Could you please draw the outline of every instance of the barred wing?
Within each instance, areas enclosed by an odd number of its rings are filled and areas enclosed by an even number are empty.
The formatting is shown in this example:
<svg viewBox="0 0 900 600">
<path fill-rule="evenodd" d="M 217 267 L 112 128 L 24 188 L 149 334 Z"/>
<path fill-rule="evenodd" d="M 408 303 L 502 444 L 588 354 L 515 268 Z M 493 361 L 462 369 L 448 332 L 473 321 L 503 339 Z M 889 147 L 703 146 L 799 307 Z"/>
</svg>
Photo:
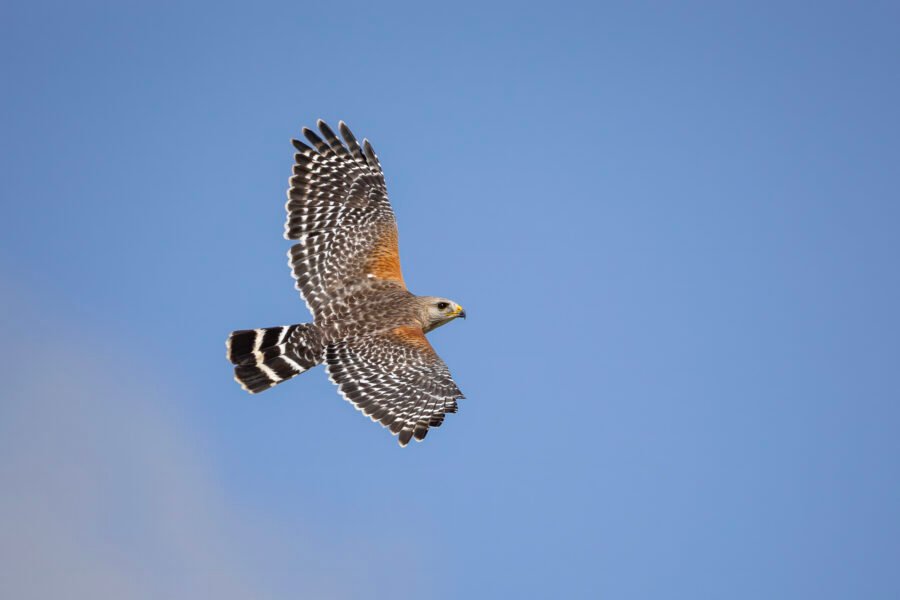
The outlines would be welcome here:
<svg viewBox="0 0 900 600">
<path fill-rule="evenodd" d="M 315 317 L 332 300 L 340 288 L 373 279 L 387 281 L 405 289 L 399 262 L 398 236 L 395 218 L 389 202 L 382 169 L 371 145 L 365 139 L 361 147 L 343 121 L 338 125 L 344 142 L 320 119 L 317 125 L 324 139 L 305 127 L 303 133 L 313 148 L 298 140 L 292 140 L 297 150 L 288 195 L 285 238 L 299 241 L 289 251 L 290 263 L 297 287 Z"/>
<path fill-rule="evenodd" d="M 445 414 L 457 412 L 457 400 L 463 397 L 444 362 L 437 356 L 420 328 L 402 327 L 387 333 L 365 336 L 329 345 L 325 353 L 326 366 L 330 379 L 337 384 L 342 395 L 373 420 L 379 422 L 398 436 L 401 447 L 407 445 L 412 437 L 422 441 L 430 428 L 442 425 Z"/>
</svg>

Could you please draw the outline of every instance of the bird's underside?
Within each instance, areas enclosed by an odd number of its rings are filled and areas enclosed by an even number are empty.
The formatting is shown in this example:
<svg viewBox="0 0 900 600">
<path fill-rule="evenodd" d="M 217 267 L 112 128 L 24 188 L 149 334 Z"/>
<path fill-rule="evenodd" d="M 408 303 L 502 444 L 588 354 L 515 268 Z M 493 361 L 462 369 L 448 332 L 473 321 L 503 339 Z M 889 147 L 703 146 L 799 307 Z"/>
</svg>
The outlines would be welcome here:
<svg viewBox="0 0 900 600">
<path fill-rule="evenodd" d="M 415 296 L 407 290 L 400 268 L 397 229 L 379 161 L 367 140 L 360 145 L 342 121 L 339 128 L 345 143 L 322 121 L 317 122 L 322 137 L 308 129 L 302 131 L 311 145 L 293 139 L 297 151 L 288 193 L 285 238 L 298 241 L 289 251 L 289 261 L 296 285 L 313 316 L 313 323 L 232 332 L 227 343 L 227 358 L 234 364 L 235 378 L 250 393 L 262 392 L 321 363 L 343 396 L 373 420 L 390 429 L 404 446 L 413 438 L 423 440 L 430 427 L 440 426 L 446 413 L 457 412 L 457 400 L 463 396 L 424 334 L 466 313 L 458 304 L 444 298 Z"/>
</svg>

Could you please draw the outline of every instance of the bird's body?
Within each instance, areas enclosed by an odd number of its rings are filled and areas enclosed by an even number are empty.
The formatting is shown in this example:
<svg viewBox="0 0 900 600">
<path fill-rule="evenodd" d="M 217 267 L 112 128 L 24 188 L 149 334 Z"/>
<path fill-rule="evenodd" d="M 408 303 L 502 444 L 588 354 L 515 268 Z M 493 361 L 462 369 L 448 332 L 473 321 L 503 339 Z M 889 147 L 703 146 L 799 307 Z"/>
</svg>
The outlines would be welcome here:
<svg viewBox="0 0 900 600">
<path fill-rule="evenodd" d="M 402 446 L 412 438 L 423 439 L 429 428 L 440 425 L 446 413 L 456 411 L 456 400 L 463 397 L 446 368 L 425 337 L 427 332 L 465 314 L 459 305 L 444 298 L 414 295 L 407 290 L 400 268 L 397 229 L 378 160 L 367 140 L 360 146 L 343 122 L 339 126 L 347 146 L 320 120 L 318 126 L 326 140 L 306 128 L 303 133 L 316 149 L 294 139 L 298 152 L 288 195 L 285 237 L 299 241 L 288 252 L 296 285 L 314 317 L 314 323 L 233 332 L 228 338 L 228 358 L 235 366 L 235 378 L 248 392 L 258 393 L 322 363 L 341 392 L 357 408 L 398 435 Z"/>
</svg>

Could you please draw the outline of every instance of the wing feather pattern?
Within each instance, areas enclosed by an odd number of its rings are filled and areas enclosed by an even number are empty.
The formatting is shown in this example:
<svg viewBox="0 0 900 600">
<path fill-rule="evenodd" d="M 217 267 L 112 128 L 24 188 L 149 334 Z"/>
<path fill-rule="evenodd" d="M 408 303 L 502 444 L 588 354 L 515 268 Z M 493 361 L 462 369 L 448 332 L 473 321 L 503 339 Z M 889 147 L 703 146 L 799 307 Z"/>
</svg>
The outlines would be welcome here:
<svg viewBox="0 0 900 600">
<path fill-rule="evenodd" d="M 344 122 L 339 124 L 343 142 L 327 124 L 320 120 L 318 126 L 321 136 L 306 127 L 302 131 L 310 145 L 299 140 L 291 140 L 297 150 L 286 206 L 285 238 L 298 241 L 289 252 L 290 264 L 297 287 L 315 317 L 333 299 L 340 289 L 373 279 L 390 282 L 405 289 L 399 258 L 397 226 L 388 197 L 382 169 L 371 144 L 365 139 L 361 147 Z"/>
<path fill-rule="evenodd" d="M 325 363 L 330 378 L 338 387 L 343 396 L 374 421 L 379 422 L 398 436 L 400 445 L 405 447 L 413 437 L 419 441 L 425 438 L 430 427 L 437 427 L 442 424 L 445 414 L 457 412 L 457 400 L 463 397 L 445 364 L 430 346 L 421 329 L 417 332 L 412 328 L 399 328 L 389 332 L 351 339 L 328 345 L 325 354 Z"/>
</svg>

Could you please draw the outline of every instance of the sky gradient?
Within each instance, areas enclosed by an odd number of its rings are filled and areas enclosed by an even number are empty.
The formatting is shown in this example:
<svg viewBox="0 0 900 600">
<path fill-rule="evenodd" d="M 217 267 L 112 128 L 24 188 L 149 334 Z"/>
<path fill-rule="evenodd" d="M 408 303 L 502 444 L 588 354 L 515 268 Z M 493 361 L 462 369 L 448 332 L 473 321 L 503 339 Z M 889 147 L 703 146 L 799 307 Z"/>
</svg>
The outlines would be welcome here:
<svg viewBox="0 0 900 600">
<path fill-rule="evenodd" d="M 0 596 L 155 598 L 513 598 L 900 598 L 900 316 L 900 114 L 898 8 L 890 3 L 662 3 L 502 5 L 339 3 L 80 3 L 6 2 L 0 9 L 2 235 L 0 239 L 0 374 L 5 382 L 0 415 Z M 320 368 L 253 398 L 233 382 L 223 343 L 231 330 L 309 321 L 286 264 L 282 215 L 295 135 L 318 118 L 346 122 L 379 153 L 397 218 L 404 277 L 414 293 L 446 296 L 464 305 L 469 316 L 429 335 L 468 399 L 423 443 L 404 448 L 341 399 Z"/>
</svg>

